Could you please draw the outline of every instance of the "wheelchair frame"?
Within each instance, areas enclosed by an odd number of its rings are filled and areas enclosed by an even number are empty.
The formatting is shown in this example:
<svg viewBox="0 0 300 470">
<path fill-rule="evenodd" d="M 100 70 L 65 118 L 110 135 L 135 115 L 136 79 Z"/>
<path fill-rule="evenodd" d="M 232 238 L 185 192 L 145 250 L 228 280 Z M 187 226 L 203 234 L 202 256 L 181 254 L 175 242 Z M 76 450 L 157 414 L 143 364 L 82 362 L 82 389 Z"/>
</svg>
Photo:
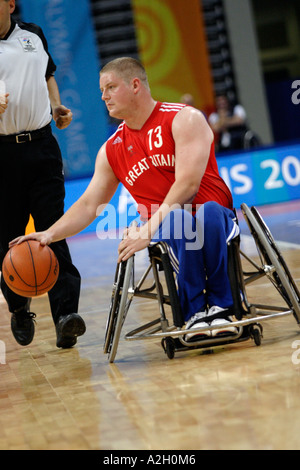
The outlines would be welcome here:
<svg viewBox="0 0 300 470">
<path fill-rule="evenodd" d="M 228 245 L 229 254 L 228 259 L 228 270 L 234 303 L 234 309 L 233 313 L 236 319 L 232 324 L 237 327 L 237 334 L 224 337 L 213 337 L 192 342 L 186 342 L 184 337 L 190 330 L 184 329 L 184 322 L 177 293 L 176 282 L 165 244 L 161 242 L 149 248 L 150 263 L 137 284 L 135 283 L 134 256 L 126 261 L 117 265 L 113 285 L 110 309 L 107 321 L 103 350 L 108 356 L 109 362 L 114 362 L 123 325 L 131 303 L 135 296 L 158 301 L 159 317 L 125 334 L 125 340 L 131 340 L 160 339 L 163 348 L 169 359 L 173 358 L 176 351 L 180 351 L 218 346 L 247 340 L 252 338 L 258 347 L 261 343 L 263 330 L 261 322 L 289 315 L 293 315 L 297 323 L 300 324 L 300 296 L 299 291 L 270 231 L 257 209 L 253 206 L 249 208 L 246 204 L 242 204 L 241 209 L 256 245 L 260 265 L 241 250 L 239 237 L 232 240 Z M 246 287 L 265 275 L 286 303 L 287 307 L 249 303 Z M 170 305 L 174 322 L 170 325 L 165 312 L 165 305 Z M 243 270 L 242 259 L 247 259 L 254 271 L 248 272 Z M 204 327 L 191 330 L 194 332 L 211 331 L 221 327 L 219 325 L 215 327 Z M 144 287 L 146 280 L 152 270 L 154 281 L 150 287 Z M 160 277 L 161 270 L 164 274 L 167 293 L 164 292 Z"/>
</svg>

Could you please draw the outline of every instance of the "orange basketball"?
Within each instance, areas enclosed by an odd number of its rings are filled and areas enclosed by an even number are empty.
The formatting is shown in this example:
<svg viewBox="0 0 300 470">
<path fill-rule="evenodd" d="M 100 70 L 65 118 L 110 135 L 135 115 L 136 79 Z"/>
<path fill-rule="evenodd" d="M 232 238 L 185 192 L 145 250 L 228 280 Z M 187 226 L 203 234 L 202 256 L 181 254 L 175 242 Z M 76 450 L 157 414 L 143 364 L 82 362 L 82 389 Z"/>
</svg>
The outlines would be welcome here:
<svg viewBox="0 0 300 470">
<path fill-rule="evenodd" d="M 57 280 L 59 272 L 59 263 L 52 249 L 48 246 L 42 246 L 37 240 L 29 240 L 17 245 L 13 246 L 7 253 L 3 261 L 2 268 L 2 272 L 5 282 L 11 290 L 20 295 L 26 297 L 33 297 L 41 295 L 47 292 L 53 287 Z"/>
</svg>

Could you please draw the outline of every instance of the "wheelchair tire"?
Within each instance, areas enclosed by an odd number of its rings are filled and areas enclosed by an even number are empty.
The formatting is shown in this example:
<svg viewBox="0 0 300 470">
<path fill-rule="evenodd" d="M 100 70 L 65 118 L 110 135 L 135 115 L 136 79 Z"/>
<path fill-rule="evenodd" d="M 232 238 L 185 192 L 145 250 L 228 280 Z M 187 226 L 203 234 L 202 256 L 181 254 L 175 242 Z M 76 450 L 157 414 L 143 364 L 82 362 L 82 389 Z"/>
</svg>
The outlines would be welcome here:
<svg viewBox="0 0 300 470">
<path fill-rule="evenodd" d="M 119 300 L 120 291 L 121 287 L 120 285 L 121 283 L 120 279 L 122 266 L 119 263 L 116 268 L 111 297 L 111 300 L 109 309 L 109 313 L 106 325 L 105 334 L 105 338 L 103 348 L 103 353 L 108 353 L 110 345 L 112 330 L 115 319 L 117 307 Z"/>
<path fill-rule="evenodd" d="M 162 346 L 166 354 L 169 359 L 173 359 L 175 355 L 175 349 L 176 351 L 175 343 L 174 339 L 171 337 L 167 337 L 162 339 Z"/>
<path fill-rule="evenodd" d="M 253 324 L 255 325 L 250 325 L 249 330 L 250 335 L 253 339 L 256 346 L 260 346 L 261 345 L 262 337 L 262 329 L 261 325 L 257 324 Z"/>
<path fill-rule="evenodd" d="M 242 204 L 241 207 L 242 210 L 256 244 L 257 249 L 261 262 L 263 266 L 272 266 L 273 270 L 266 274 L 268 278 L 277 290 L 291 310 L 292 310 L 297 323 L 300 324 L 300 294 L 291 274 L 279 249 L 269 229 L 263 220 L 257 209 L 253 206 L 250 210 L 246 204 Z"/>
<path fill-rule="evenodd" d="M 128 291 L 131 284 L 133 284 L 133 270 L 134 258 L 133 256 L 126 261 L 121 263 L 117 266 L 113 288 L 110 309 L 106 329 L 105 340 L 103 349 L 108 355 L 109 362 L 114 362 L 118 346 L 122 328 L 132 299 L 133 298 L 128 296 Z"/>
</svg>

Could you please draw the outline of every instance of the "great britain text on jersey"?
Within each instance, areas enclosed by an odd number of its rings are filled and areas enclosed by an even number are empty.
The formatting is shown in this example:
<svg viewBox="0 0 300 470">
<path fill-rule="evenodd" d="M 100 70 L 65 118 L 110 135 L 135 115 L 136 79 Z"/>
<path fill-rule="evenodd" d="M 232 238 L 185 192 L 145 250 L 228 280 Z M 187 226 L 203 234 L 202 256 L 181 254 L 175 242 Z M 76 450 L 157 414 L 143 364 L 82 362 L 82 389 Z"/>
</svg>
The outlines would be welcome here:
<svg viewBox="0 0 300 470">
<path fill-rule="evenodd" d="M 143 158 L 134 165 L 132 167 L 130 171 L 129 169 L 128 175 L 125 179 L 127 183 L 131 186 L 133 186 L 135 180 L 140 176 L 146 171 L 150 169 L 149 163 L 156 167 L 164 166 L 169 167 L 175 167 L 175 155 L 171 155 L 169 154 L 165 155 L 161 154 L 156 154 L 146 157 L 148 158 Z"/>
</svg>

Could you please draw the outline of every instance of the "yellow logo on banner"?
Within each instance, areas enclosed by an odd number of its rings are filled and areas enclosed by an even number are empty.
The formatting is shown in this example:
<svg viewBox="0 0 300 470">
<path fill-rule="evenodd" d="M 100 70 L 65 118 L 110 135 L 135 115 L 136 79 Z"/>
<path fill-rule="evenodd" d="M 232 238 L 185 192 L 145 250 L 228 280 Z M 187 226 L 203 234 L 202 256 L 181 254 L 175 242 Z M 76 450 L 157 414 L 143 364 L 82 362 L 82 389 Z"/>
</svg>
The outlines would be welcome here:
<svg viewBox="0 0 300 470">
<path fill-rule="evenodd" d="M 151 80 L 151 86 L 153 94 L 165 93 L 169 94 L 167 85 L 163 86 L 159 83 L 176 67 L 177 62 L 180 57 L 181 47 L 180 37 L 176 20 L 173 15 L 168 6 L 156 0 L 149 1 L 147 0 L 135 0 L 138 42 L 141 52 L 143 62 L 147 65 L 147 73 Z M 173 95 L 176 91 L 172 89 Z"/>
<path fill-rule="evenodd" d="M 133 0 L 133 4 L 140 57 L 147 71 L 153 97 L 158 100 L 165 101 L 179 101 L 181 96 L 185 93 L 189 93 L 194 96 L 196 105 L 204 110 L 214 105 L 214 98 L 210 67 L 203 24 L 202 15 L 199 4 L 199 0 L 193 0 L 177 2 L 173 0 Z"/>
</svg>

